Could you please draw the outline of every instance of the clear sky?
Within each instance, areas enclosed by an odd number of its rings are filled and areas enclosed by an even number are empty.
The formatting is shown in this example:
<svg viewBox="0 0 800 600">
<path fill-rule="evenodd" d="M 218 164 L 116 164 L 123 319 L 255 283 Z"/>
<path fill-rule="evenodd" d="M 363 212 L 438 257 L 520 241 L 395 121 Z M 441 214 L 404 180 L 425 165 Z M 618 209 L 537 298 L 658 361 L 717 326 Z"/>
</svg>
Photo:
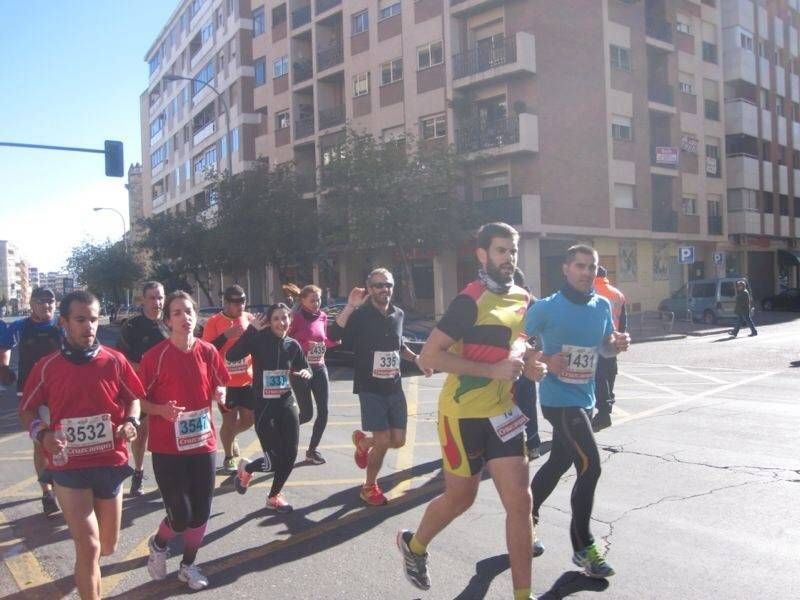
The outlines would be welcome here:
<svg viewBox="0 0 800 600">
<path fill-rule="evenodd" d="M 178 0 L 0 0 L 0 48 L 5 66 L 0 81 L 0 141 L 96 148 L 101 149 L 106 138 L 123 141 L 126 167 L 141 160 L 139 97 L 148 84 L 148 69 L 143 57 L 178 3 Z M 123 232 L 119 216 L 110 211 L 92 212 L 94 206 L 112 207 L 123 213 L 128 227 L 126 178 L 105 178 L 103 155 L 0 147 L 0 237 L 18 244 L 31 265 L 45 271 L 62 269 L 72 248 L 84 241 L 119 240 Z"/>
</svg>

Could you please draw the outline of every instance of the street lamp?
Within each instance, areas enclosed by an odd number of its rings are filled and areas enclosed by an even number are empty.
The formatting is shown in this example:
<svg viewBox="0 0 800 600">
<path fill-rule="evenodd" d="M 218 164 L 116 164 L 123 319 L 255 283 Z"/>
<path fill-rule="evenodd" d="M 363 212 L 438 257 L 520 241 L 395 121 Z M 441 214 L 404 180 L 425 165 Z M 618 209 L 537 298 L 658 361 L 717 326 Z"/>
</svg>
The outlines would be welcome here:
<svg viewBox="0 0 800 600">
<path fill-rule="evenodd" d="M 217 90 L 211 83 L 195 78 L 177 75 L 167 74 L 163 78 L 168 81 L 174 81 L 183 80 L 200 83 L 202 86 L 210 88 L 217 96 L 222 104 L 225 113 L 226 135 L 226 157 L 228 176 L 232 175 L 232 153 L 231 142 L 230 117 L 228 105 L 222 93 Z"/>
<path fill-rule="evenodd" d="M 127 233 L 127 229 L 124 217 L 122 213 L 118 210 L 114 208 L 110 207 L 94 207 L 93 211 L 97 212 L 106 210 L 107 211 L 111 211 L 115 213 L 120 217 L 122 225 L 123 231 L 123 245 L 126 256 L 128 255 L 128 243 L 126 235 Z M 126 304 L 130 307 L 130 289 L 126 287 Z"/>
</svg>

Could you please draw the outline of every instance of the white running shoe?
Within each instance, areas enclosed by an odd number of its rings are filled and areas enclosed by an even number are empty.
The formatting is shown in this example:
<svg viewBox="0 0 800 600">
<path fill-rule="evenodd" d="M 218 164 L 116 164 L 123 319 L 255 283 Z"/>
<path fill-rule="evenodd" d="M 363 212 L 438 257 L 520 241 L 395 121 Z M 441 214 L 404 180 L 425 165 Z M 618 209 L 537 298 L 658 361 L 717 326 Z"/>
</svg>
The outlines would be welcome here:
<svg viewBox="0 0 800 600">
<path fill-rule="evenodd" d="M 151 536 L 148 541 L 149 555 L 147 566 L 148 572 L 153 580 L 163 580 L 166 576 L 166 561 L 169 555 L 169 548 L 160 549 L 155 544 L 155 536 Z"/>
<path fill-rule="evenodd" d="M 209 585 L 209 581 L 195 564 L 187 565 L 181 563 L 178 575 L 178 579 L 183 582 L 187 583 L 190 588 L 194 590 L 200 590 L 205 588 Z"/>
</svg>

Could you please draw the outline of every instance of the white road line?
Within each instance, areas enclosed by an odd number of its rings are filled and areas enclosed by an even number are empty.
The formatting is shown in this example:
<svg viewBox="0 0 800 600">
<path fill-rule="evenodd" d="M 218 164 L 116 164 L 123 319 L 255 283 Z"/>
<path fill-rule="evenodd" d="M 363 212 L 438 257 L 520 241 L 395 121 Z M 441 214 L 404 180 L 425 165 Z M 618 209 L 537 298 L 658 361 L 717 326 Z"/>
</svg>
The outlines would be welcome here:
<svg viewBox="0 0 800 600">
<path fill-rule="evenodd" d="M 752 370 L 735 368 L 713 367 L 704 367 L 701 368 L 705 371 L 717 371 L 739 373 L 763 373 L 763 370 Z M 673 366 L 668 364 L 663 363 L 627 362 L 623 364 L 626 368 L 639 366 L 663 368 Z"/>
<path fill-rule="evenodd" d="M 636 376 L 624 371 L 620 371 L 619 374 L 638 383 L 652 387 L 661 391 L 673 397 L 683 396 L 680 393 L 665 386 L 655 383 L 646 380 Z"/>
<path fill-rule="evenodd" d="M 681 373 L 697 377 L 723 385 L 724 385 L 730 382 L 712 376 L 699 373 L 690 370 L 676 365 L 667 365 L 672 369 L 677 371 Z"/>
</svg>

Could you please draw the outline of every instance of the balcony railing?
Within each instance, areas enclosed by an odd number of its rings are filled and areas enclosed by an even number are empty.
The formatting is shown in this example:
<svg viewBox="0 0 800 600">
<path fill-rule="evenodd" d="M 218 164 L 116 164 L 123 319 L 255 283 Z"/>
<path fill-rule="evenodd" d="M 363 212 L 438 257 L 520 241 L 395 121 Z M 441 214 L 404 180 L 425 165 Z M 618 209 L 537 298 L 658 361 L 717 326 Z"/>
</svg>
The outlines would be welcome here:
<svg viewBox="0 0 800 600">
<path fill-rule="evenodd" d="M 316 5 L 316 14 L 319 14 L 341 3 L 341 0 L 317 0 Z"/>
<path fill-rule="evenodd" d="M 310 79 L 313 75 L 313 68 L 311 59 L 299 59 L 293 62 L 293 80 L 295 84 Z"/>
<path fill-rule="evenodd" d="M 318 72 L 327 69 L 343 62 L 343 45 L 335 44 L 317 52 L 317 68 Z"/>
<path fill-rule="evenodd" d="M 193 132 L 193 145 L 197 145 L 207 138 L 215 132 L 215 122 L 212 118 L 212 120 L 205 124 L 195 128 Z"/>
<path fill-rule="evenodd" d="M 708 235 L 722 235 L 723 231 L 722 217 L 718 216 L 708 215 Z"/>
<path fill-rule="evenodd" d="M 677 232 L 678 215 L 676 211 L 672 210 L 654 210 L 652 217 L 652 230 L 655 232 Z"/>
<path fill-rule="evenodd" d="M 673 43 L 673 26 L 670 22 L 658 19 L 647 19 L 646 26 L 646 34 L 651 37 L 667 43 Z"/>
<path fill-rule="evenodd" d="M 704 102 L 704 113 L 706 118 L 710 120 L 719 121 L 720 119 L 720 106 L 718 101 L 705 99 Z"/>
<path fill-rule="evenodd" d="M 508 197 L 488 200 L 480 200 L 475 202 L 475 208 L 480 218 L 481 222 L 503 222 L 516 225 L 521 225 L 523 221 L 522 216 L 522 210 L 521 197 Z"/>
<path fill-rule="evenodd" d="M 470 76 L 507 64 L 516 62 L 517 58 L 516 36 L 511 36 L 491 45 L 482 45 L 453 56 L 453 75 L 454 79 Z"/>
<path fill-rule="evenodd" d="M 674 89 L 671 85 L 654 81 L 648 81 L 648 96 L 649 100 L 674 107 Z"/>
<path fill-rule="evenodd" d="M 324 129 L 338 125 L 345 122 L 345 105 L 341 105 L 329 108 L 319 111 L 318 116 L 319 128 Z"/>
<path fill-rule="evenodd" d="M 295 139 L 299 139 L 304 138 L 314 133 L 314 121 L 313 116 L 311 117 L 305 118 L 295 121 Z"/>
<path fill-rule="evenodd" d="M 310 22 L 311 20 L 311 4 L 303 7 L 296 9 L 291 13 L 291 20 L 292 28 L 295 29 L 300 27 Z"/>
<path fill-rule="evenodd" d="M 516 143 L 520 141 L 519 128 L 519 116 L 513 116 L 507 118 L 488 121 L 479 120 L 465 125 L 456 130 L 455 135 L 456 149 L 458 153 L 474 152 Z"/>
</svg>

